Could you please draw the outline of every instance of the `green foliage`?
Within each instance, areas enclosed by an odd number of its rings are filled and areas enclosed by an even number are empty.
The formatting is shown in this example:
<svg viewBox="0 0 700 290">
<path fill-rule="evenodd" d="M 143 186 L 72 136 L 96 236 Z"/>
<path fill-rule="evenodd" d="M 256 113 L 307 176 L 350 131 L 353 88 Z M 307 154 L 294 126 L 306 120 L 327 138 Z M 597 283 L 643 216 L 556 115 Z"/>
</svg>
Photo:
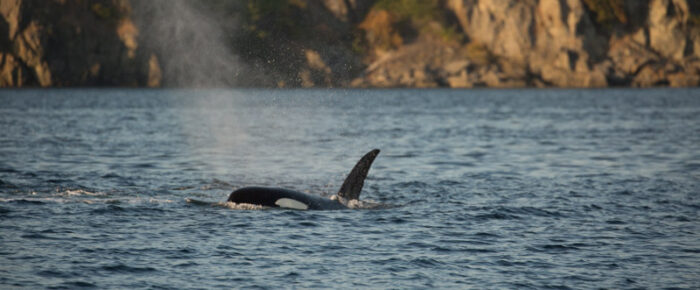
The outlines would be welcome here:
<svg viewBox="0 0 700 290">
<path fill-rule="evenodd" d="M 486 65 L 497 62 L 497 56 L 492 53 L 486 46 L 480 43 L 476 42 L 469 42 L 465 47 L 465 53 L 468 59 L 477 64 L 482 65 Z"/>
<path fill-rule="evenodd" d="M 380 0 L 373 5 L 373 9 L 381 10 L 385 10 L 396 16 L 399 22 L 405 21 L 409 21 L 415 25 L 423 25 L 431 21 L 439 20 L 440 16 L 439 1 L 435 0 Z"/>
<path fill-rule="evenodd" d="M 700 26 L 700 14 L 691 14 L 689 18 L 689 23 L 692 25 L 696 26 Z"/>
<path fill-rule="evenodd" d="M 694 0 L 690 0 L 692 1 L 688 1 L 689 11 L 689 17 L 688 21 L 690 25 L 695 26 L 700 26 L 700 1 Z"/>
<path fill-rule="evenodd" d="M 367 53 L 365 46 L 362 39 L 361 35 L 355 35 L 353 38 L 351 45 L 351 50 L 354 54 L 359 55 L 363 55 Z"/>
<path fill-rule="evenodd" d="M 456 26 L 454 26 L 444 27 L 444 26 L 439 30 L 439 34 L 444 41 L 450 41 L 461 42 L 465 39 L 462 33 Z"/>
<path fill-rule="evenodd" d="M 601 25 L 608 26 L 618 23 L 626 24 L 628 20 L 627 19 L 627 15 L 624 8 L 624 0 L 584 0 L 585 4 L 591 12 L 595 14 L 596 18 L 596 22 Z"/>
<path fill-rule="evenodd" d="M 257 37 L 263 39 L 275 34 L 281 34 L 291 38 L 299 36 L 305 26 L 301 14 L 301 10 L 306 8 L 306 2 L 302 0 L 248 0 L 247 5 L 247 16 L 248 28 Z"/>
<path fill-rule="evenodd" d="M 121 14 L 116 7 L 112 7 L 98 2 L 91 5 L 91 9 L 93 13 L 94 13 L 100 18 L 104 20 L 117 20 L 121 18 L 122 16 Z"/>
<path fill-rule="evenodd" d="M 393 28 L 399 33 L 399 37 L 403 39 L 411 39 L 418 33 L 437 36 L 445 41 L 454 41 L 461 42 L 464 38 L 455 24 L 448 24 L 445 13 L 445 9 L 441 6 L 442 1 L 438 0 L 378 0 L 372 7 L 371 11 L 385 11 L 390 14 Z"/>
</svg>

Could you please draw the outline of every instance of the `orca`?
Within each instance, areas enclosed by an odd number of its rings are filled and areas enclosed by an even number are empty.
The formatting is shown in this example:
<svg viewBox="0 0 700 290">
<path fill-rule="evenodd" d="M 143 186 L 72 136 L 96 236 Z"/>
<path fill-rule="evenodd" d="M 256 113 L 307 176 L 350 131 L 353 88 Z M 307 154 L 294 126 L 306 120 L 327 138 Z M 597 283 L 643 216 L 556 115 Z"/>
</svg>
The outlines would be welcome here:
<svg viewBox="0 0 700 290">
<path fill-rule="evenodd" d="M 345 180 L 337 194 L 339 198 L 331 199 L 283 188 L 265 187 L 246 187 L 235 190 L 230 195 L 227 201 L 238 204 L 243 203 L 271 207 L 276 207 L 303 210 L 326 210 L 347 209 L 348 207 L 339 200 L 349 201 L 358 199 L 372 163 L 379 153 L 380 149 L 374 149 L 363 156 L 357 163 Z"/>
</svg>

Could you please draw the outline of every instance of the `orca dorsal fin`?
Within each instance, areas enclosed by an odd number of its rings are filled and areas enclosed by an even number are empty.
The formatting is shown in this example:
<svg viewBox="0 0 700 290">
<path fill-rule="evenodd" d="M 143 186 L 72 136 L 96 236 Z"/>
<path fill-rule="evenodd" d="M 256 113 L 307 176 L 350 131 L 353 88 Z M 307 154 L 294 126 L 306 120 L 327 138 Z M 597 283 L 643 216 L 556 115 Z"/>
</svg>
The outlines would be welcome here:
<svg viewBox="0 0 700 290">
<path fill-rule="evenodd" d="M 346 178 L 337 195 L 348 200 L 358 199 L 363 187 L 365 179 L 374 160 L 381 150 L 375 149 L 366 154 L 360 159 Z"/>
</svg>

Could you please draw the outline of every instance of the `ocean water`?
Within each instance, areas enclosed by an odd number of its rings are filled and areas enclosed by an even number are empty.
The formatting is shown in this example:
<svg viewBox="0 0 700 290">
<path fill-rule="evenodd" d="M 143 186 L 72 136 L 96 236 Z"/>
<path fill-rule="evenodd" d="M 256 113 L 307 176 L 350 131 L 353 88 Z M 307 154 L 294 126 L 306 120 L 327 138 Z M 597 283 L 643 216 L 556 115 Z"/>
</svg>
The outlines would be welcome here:
<svg viewBox="0 0 700 290">
<path fill-rule="evenodd" d="M 514 288 L 518 289 L 645 288 L 700 289 L 700 89 L 606 90 L 85 90 L 0 90 L 0 288 L 144 288 L 148 289 L 219 288 Z M 334 195 L 357 160 L 374 147 L 382 150 L 370 172 L 360 199 L 380 206 L 334 211 L 305 211 L 238 207 L 224 202 L 231 190 L 250 185 L 278 186 L 325 196 Z"/>
</svg>

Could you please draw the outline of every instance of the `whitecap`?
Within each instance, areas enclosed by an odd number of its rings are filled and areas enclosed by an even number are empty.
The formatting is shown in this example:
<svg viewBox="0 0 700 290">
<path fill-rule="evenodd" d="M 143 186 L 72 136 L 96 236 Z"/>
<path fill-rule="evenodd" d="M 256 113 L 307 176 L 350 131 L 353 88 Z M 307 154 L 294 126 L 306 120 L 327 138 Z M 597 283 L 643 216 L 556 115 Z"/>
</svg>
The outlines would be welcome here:
<svg viewBox="0 0 700 290">
<path fill-rule="evenodd" d="M 241 210 L 262 210 L 267 208 L 269 208 L 264 206 L 251 204 L 244 203 L 224 202 L 218 202 L 220 203 L 216 203 L 216 205 L 225 207 L 230 209 Z"/>
<path fill-rule="evenodd" d="M 224 202 L 212 202 L 199 200 L 190 198 L 186 198 L 185 201 L 190 204 L 207 206 L 220 207 L 237 210 L 262 210 L 268 208 L 264 206 L 244 203 Z"/>
<path fill-rule="evenodd" d="M 348 200 L 337 195 L 333 195 L 329 198 L 332 200 L 336 200 L 347 207 L 351 209 L 374 209 L 387 207 L 388 206 L 374 201 L 370 199 L 366 200 L 356 200 L 358 199 Z"/>
<path fill-rule="evenodd" d="M 60 196 L 66 196 L 70 197 L 79 196 L 106 196 L 107 194 L 103 192 L 93 192 L 81 189 L 79 189 L 73 190 L 69 189 L 67 190 L 56 193 L 58 194 L 55 195 Z"/>
</svg>

